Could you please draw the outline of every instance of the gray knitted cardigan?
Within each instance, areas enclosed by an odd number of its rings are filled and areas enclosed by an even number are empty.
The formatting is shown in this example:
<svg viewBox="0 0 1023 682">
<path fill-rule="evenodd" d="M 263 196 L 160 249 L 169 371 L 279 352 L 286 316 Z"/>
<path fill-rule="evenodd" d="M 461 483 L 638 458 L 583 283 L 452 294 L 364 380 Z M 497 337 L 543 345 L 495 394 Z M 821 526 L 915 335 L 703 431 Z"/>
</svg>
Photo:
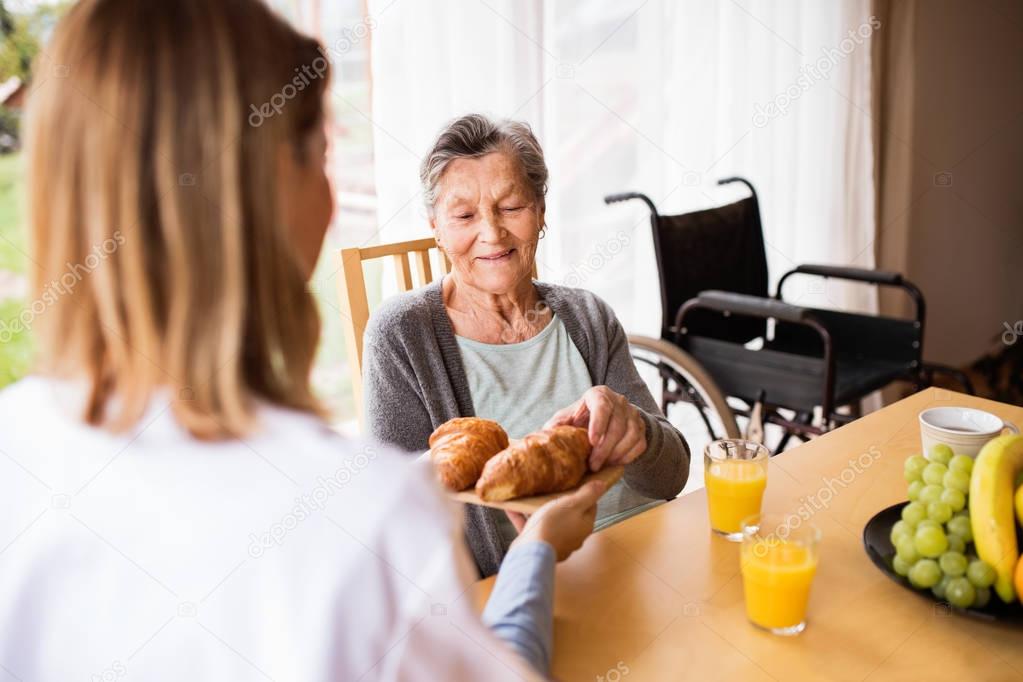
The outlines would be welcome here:
<svg viewBox="0 0 1023 682">
<path fill-rule="evenodd" d="M 368 429 L 373 437 L 416 454 L 428 450 L 428 438 L 434 429 L 451 418 L 475 415 L 469 385 L 453 329 L 443 303 L 440 281 L 392 298 L 373 314 L 366 331 L 364 346 L 364 396 Z M 569 335 L 585 361 L 594 386 L 605 385 L 624 396 L 639 409 L 646 424 L 647 451 L 625 469 L 624 481 L 632 490 L 651 499 L 671 499 L 682 491 L 688 476 L 690 455 L 682 435 L 664 418 L 635 367 L 628 350 L 626 334 L 610 307 L 591 292 L 557 285 L 534 282 L 540 296 L 564 324 Z M 498 529 L 497 518 L 502 512 L 473 505 L 465 505 L 467 540 L 482 576 L 496 574 L 506 550 Z"/>
</svg>

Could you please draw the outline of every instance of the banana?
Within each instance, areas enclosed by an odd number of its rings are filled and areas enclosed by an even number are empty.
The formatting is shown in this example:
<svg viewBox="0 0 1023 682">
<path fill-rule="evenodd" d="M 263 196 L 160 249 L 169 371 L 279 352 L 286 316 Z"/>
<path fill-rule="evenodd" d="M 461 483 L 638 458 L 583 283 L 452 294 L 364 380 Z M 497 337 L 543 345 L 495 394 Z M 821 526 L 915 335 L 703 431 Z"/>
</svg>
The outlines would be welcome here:
<svg viewBox="0 0 1023 682">
<path fill-rule="evenodd" d="M 1023 435 L 1004 435 L 993 439 L 986 444 L 977 456 L 971 477 L 969 501 L 971 523 L 977 555 L 996 569 L 997 577 L 994 587 L 996 592 L 1003 602 L 1010 603 L 1015 600 L 1013 576 L 1019 554 L 1016 540 L 1013 497 L 1016 477 L 1023 468 Z"/>
<path fill-rule="evenodd" d="M 1023 557 L 1021 557 L 1016 567 L 1014 581 L 1015 579 L 1015 587 L 1021 603 L 1023 603 Z"/>
<path fill-rule="evenodd" d="M 1023 484 L 1021 484 L 1016 491 L 1015 498 L 1015 507 L 1017 520 L 1022 528 L 1023 526 Z"/>
</svg>

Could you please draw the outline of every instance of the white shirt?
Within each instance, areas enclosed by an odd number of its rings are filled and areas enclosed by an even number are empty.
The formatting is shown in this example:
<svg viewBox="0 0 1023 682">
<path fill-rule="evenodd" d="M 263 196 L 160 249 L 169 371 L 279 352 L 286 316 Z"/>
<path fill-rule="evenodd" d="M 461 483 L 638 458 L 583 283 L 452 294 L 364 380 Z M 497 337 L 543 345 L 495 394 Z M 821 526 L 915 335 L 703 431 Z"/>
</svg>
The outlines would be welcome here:
<svg viewBox="0 0 1023 682">
<path fill-rule="evenodd" d="M 200 443 L 179 428 L 167 400 L 154 405 L 132 433 L 116 435 L 80 423 L 68 386 L 33 377 L 0 393 L 0 666 L 22 680 L 356 680 L 532 679 L 532 672 L 480 624 L 467 591 L 471 575 L 456 511 L 441 496 L 426 465 L 408 465 L 408 458 L 374 444 L 342 438 L 308 415 L 270 407 L 261 408 L 261 431 L 243 441 Z"/>
</svg>

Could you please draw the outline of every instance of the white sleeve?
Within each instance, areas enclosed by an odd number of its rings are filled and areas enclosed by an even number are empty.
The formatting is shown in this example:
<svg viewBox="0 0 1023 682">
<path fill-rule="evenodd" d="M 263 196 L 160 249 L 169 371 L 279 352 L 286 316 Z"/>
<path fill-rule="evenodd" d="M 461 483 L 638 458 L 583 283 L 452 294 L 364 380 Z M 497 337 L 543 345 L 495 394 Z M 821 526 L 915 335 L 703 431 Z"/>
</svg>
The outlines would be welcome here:
<svg viewBox="0 0 1023 682">
<path fill-rule="evenodd" d="M 404 478 L 401 513 L 382 530 L 382 558 L 390 567 L 386 608 L 392 611 L 398 632 L 394 633 L 393 643 L 365 680 L 419 680 L 431 682 L 438 680 L 541 680 L 534 670 L 483 625 L 474 607 L 472 586 L 476 576 L 465 545 L 459 508 L 445 498 L 434 478 L 428 461 L 409 465 L 414 471 Z"/>
</svg>

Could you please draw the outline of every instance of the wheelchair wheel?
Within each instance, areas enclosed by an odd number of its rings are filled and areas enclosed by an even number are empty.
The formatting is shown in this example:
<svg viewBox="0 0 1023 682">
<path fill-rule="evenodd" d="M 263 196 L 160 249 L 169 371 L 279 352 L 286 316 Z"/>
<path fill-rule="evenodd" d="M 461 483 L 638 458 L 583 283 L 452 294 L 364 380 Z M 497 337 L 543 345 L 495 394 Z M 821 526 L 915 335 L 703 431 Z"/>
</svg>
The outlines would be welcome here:
<svg viewBox="0 0 1023 682">
<path fill-rule="evenodd" d="M 651 393 L 659 400 L 662 410 L 672 423 L 678 426 L 680 421 L 691 430 L 693 424 L 702 424 L 710 440 L 742 437 L 733 412 L 729 406 L 726 397 L 703 367 L 691 356 L 680 348 L 667 341 L 639 335 L 628 335 L 630 352 L 641 376 L 651 389 Z"/>
</svg>

